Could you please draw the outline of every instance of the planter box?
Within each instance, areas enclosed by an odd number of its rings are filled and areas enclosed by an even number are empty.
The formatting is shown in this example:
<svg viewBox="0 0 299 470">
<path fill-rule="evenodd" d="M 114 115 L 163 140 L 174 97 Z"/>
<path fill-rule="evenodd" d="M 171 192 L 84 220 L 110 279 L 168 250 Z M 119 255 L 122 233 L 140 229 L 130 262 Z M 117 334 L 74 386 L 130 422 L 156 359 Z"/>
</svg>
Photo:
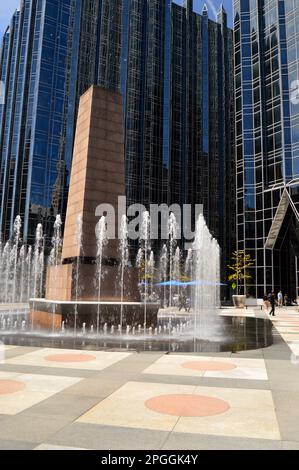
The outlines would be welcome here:
<svg viewBox="0 0 299 470">
<path fill-rule="evenodd" d="M 235 308 L 245 308 L 246 296 L 247 295 L 233 295 L 233 301 Z"/>
</svg>

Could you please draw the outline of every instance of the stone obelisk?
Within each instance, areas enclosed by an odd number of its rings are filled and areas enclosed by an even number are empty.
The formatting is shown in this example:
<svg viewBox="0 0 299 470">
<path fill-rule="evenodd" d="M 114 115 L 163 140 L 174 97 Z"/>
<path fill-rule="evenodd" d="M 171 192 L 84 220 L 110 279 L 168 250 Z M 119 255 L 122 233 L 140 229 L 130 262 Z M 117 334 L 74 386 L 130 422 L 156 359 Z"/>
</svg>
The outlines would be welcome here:
<svg viewBox="0 0 299 470">
<path fill-rule="evenodd" d="M 119 262 L 119 255 L 117 235 L 118 231 L 118 205 L 119 197 L 125 195 L 124 144 L 124 127 L 121 94 L 93 85 L 80 99 L 72 165 L 62 253 L 62 264 L 57 267 L 49 268 L 47 274 L 46 298 L 64 301 L 74 300 L 74 272 L 78 257 L 80 257 L 80 300 L 95 300 L 97 296 L 95 286 L 97 243 L 95 233 L 95 228 L 101 214 L 96 212 L 99 205 L 106 204 L 113 206 L 115 214 L 115 230 L 116 239 L 110 240 L 105 248 L 103 263 L 104 274 L 101 289 L 101 300 L 112 301 L 118 300 L 117 274 Z M 131 271 L 131 280 L 135 285 L 124 289 L 125 300 L 139 300 L 136 278 L 135 272 Z M 82 245 L 78 244 L 76 236 L 78 217 L 82 217 Z"/>
<path fill-rule="evenodd" d="M 138 270 L 133 267 L 125 267 L 123 290 L 120 286 L 120 257 L 119 242 L 117 237 L 120 216 L 119 212 L 119 197 L 125 195 L 124 128 L 121 94 L 93 85 L 80 99 L 75 139 L 61 261 L 57 266 L 49 266 L 47 270 L 45 299 L 38 299 L 31 301 L 30 322 L 36 328 L 61 330 L 63 321 L 69 328 L 73 326 L 75 314 L 77 319 L 76 326 L 81 328 L 83 324 L 89 329 L 94 326 L 99 318 L 99 307 L 101 325 L 119 325 L 121 308 L 123 312 L 123 325 L 139 326 L 144 324 L 144 306 L 140 301 L 140 295 L 138 287 Z M 113 223 L 116 237 L 108 241 L 103 253 L 100 304 L 97 287 L 97 243 L 95 229 L 100 217 L 106 214 L 98 207 L 106 204 L 114 208 L 115 217 Z M 147 304 L 147 326 L 155 326 L 157 322 L 158 305 Z M 77 229 L 79 217 L 82 222 L 82 244 L 78 243 Z M 125 212 L 125 207 L 121 206 L 121 211 Z"/>
</svg>

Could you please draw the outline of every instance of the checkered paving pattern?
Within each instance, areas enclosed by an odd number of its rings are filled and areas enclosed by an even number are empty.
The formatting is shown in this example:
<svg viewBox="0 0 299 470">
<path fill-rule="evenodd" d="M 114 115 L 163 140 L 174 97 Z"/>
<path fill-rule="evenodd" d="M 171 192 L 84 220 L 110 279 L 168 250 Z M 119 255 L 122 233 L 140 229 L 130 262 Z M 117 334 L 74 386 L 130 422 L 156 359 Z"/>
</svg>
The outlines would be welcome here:
<svg viewBox="0 0 299 470">
<path fill-rule="evenodd" d="M 276 317 L 273 318 L 273 323 L 276 329 L 279 333 L 283 339 L 288 345 L 294 355 L 299 357 L 299 314 L 296 310 L 282 309 L 276 309 Z"/>
<path fill-rule="evenodd" d="M 22 347 L 0 345 L 0 449 L 72 450 L 93 449 L 248 449 L 299 449 L 299 364 L 291 358 L 299 352 L 299 314 L 295 309 L 278 311 L 273 323 L 276 333 L 273 346 L 259 350 L 235 353 L 195 354 L 166 354 L 162 352 L 140 353 Z"/>
</svg>

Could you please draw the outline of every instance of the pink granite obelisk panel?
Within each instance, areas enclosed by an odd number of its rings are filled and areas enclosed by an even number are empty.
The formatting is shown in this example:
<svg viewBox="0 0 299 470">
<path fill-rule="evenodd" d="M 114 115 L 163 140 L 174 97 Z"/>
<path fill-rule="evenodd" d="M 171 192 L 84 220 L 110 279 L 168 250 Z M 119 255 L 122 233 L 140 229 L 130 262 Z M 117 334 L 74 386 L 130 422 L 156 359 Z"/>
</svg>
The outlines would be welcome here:
<svg viewBox="0 0 299 470">
<path fill-rule="evenodd" d="M 71 259 L 78 256 L 91 257 L 96 257 L 96 246 L 95 227 L 99 219 L 96 215 L 96 209 L 99 204 L 108 203 L 114 206 L 116 218 L 118 217 L 118 196 L 125 196 L 124 151 L 124 130 L 121 94 L 93 85 L 81 98 L 80 102 L 75 141 L 69 192 L 62 256 L 64 260 Z M 83 227 L 83 253 L 77 245 L 75 236 L 76 230 L 76 222 L 79 215 L 82 215 Z M 117 242 L 109 241 L 105 256 L 117 259 Z"/>
<path fill-rule="evenodd" d="M 57 267 L 50 267 L 47 272 L 46 293 L 46 298 L 55 300 L 64 301 L 74 300 L 74 285 L 76 261 L 80 256 L 80 300 L 97 300 L 97 295 L 95 282 L 96 274 L 96 268 L 95 261 L 97 253 L 97 243 L 95 233 L 95 228 L 102 213 L 95 214 L 97 207 L 102 204 L 108 204 L 114 208 L 115 215 L 114 226 L 116 239 L 110 239 L 104 250 L 104 267 L 105 275 L 102 282 L 101 291 L 101 300 L 119 301 L 119 284 L 117 280 L 119 259 L 118 224 L 118 198 L 125 195 L 124 136 L 122 101 L 119 93 L 96 86 L 92 86 L 81 98 L 79 107 L 72 165 L 62 253 L 62 264 Z M 130 268 L 125 276 L 124 299 L 132 301 L 139 300 L 138 283 L 138 276 L 136 270 Z M 82 247 L 78 244 L 76 235 L 78 216 L 82 216 Z"/>
</svg>

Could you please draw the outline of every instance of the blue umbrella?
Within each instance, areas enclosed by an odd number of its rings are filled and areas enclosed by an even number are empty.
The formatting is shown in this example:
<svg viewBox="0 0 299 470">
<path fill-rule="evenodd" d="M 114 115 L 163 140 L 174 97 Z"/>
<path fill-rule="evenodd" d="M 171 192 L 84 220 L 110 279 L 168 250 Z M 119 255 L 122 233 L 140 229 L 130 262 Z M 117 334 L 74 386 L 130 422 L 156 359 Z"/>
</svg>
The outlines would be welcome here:
<svg viewBox="0 0 299 470">
<path fill-rule="evenodd" d="M 202 280 L 194 280 L 196 281 L 191 281 L 184 284 L 184 285 L 188 286 L 205 285 L 214 285 L 223 286 L 227 284 L 219 283 L 216 282 L 216 283 L 208 281 Z"/>
<path fill-rule="evenodd" d="M 187 285 L 185 283 L 174 280 L 169 280 L 171 281 L 168 281 L 156 284 L 156 286 L 183 286 Z"/>
<path fill-rule="evenodd" d="M 208 281 L 202 280 L 198 280 L 186 282 L 181 282 L 174 280 L 169 280 L 171 281 L 162 282 L 154 285 L 159 286 L 179 286 L 183 287 L 201 285 L 218 285 L 220 286 L 225 285 L 227 284 L 219 283 L 215 283 Z"/>
</svg>

